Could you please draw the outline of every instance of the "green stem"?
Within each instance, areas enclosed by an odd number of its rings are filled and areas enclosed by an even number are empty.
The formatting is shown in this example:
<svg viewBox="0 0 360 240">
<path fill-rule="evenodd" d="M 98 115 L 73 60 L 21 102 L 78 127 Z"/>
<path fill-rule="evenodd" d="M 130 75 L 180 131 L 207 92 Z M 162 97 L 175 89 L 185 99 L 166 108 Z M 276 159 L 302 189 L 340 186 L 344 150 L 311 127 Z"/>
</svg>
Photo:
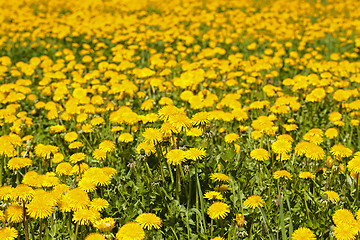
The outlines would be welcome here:
<svg viewBox="0 0 360 240">
<path fill-rule="evenodd" d="M 211 219 L 211 224 L 210 233 L 210 237 L 213 238 L 213 219 Z"/>
<path fill-rule="evenodd" d="M 259 182 L 260 187 L 262 188 L 263 184 L 262 184 L 261 169 L 261 165 L 259 161 L 258 163 L 258 168 Z"/>
<path fill-rule="evenodd" d="M 25 202 L 23 202 L 23 222 L 24 226 L 25 240 L 28 240 L 29 239 L 28 226 L 26 213 Z"/>
<path fill-rule="evenodd" d="M 42 238 L 42 219 L 40 219 L 39 233 L 39 239 L 41 240 Z"/>
<path fill-rule="evenodd" d="M 181 190 L 181 181 L 180 172 L 180 168 L 177 164 L 176 168 L 177 186 L 176 185 L 177 192 L 176 190 L 177 195 L 177 199 L 179 202 L 179 197 Z"/>
<path fill-rule="evenodd" d="M 77 238 L 79 225 L 78 223 L 76 224 L 75 233 L 74 240 L 78 239 Z"/>
</svg>

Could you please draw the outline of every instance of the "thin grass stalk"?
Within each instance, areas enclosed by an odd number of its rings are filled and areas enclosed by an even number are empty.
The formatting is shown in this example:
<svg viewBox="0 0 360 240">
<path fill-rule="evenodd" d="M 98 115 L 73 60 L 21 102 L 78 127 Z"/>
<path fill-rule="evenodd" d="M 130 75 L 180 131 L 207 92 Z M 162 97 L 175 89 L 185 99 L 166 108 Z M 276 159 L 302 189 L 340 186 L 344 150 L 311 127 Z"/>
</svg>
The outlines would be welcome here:
<svg viewBox="0 0 360 240">
<path fill-rule="evenodd" d="M 274 240 L 276 239 L 271 231 L 270 224 L 267 217 L 265 212 L 264 211 L 261 207 L 259 207 L 262 217 L 264 221 L 264 225 L 266 230 L 268 233 L 269 238 L 270 240 Z"/>
<path fill-rule="evenodd" d="M 198 173 L 198 169 L 197 162 L 195 162 L 195 168 L 196 182 L 197 186 L 198 198 L 197 197 L 196 201 L 200 200 L 200 205 L 202 217 L 204 229 L 206 232 L 205 214 L 204 216 L 205 211 L 204 208 L 204 204 L 202 192 L 200 183 Z M 198 206 L 198 203 L 197 204 Z"/>
</svg>

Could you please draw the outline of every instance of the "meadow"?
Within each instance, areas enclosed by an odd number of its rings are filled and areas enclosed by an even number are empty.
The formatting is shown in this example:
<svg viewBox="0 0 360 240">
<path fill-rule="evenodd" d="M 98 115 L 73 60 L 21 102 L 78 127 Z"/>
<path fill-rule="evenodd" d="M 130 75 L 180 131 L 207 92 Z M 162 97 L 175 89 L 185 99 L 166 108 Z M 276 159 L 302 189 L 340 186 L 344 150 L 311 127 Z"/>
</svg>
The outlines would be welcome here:
<svg viewBox="0 0 360 240">
<path fill-rule="evenodd" d="M 172 0 L 85 0 L 81 1 L 43 0 L 0 0 L 0 240 L 140 240 L 144 239 L 193 240 L 268 239 L 273 240 L 360 239 L 360 128 L 360 13 L 358 0 Z"/>
</svg>

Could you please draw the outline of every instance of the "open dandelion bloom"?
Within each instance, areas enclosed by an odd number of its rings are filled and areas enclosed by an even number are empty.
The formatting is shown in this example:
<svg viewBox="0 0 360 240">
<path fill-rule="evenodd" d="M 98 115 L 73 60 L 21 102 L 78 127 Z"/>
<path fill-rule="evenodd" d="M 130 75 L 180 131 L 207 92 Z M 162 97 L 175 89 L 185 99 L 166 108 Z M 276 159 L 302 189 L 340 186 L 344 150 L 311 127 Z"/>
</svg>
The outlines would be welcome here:
<svg viewBox="0 0 360 240">
<path fill-rule="evenodd" d="M 123 133 L 118 137 L 118 141 L 128 143 L 133 141 L 134 140 L 134 136 L 132 134 L 128 133 Z"/>
<path fill-rule="evenodd" d="M 331 154 L 337 157 L 344 158 L 344 157 L 348 157 L 352 155 L 352 150 L 346 147 L 341 144 L 337 144 L 332 147 L 331 148 L 330 150 Z"/>
<path fill-rule="evenodd" d="M 214 189 L 214 190 L 222 193 L 226 193 L 226 192 L 231 190 L 231 189 L 228 184 L 223 184 L 219 186 L 216 186 Z"/>
<path fill-rule="evenodd" d="M 290 152 L 292 147 L 291 144 L 292 146 L 291 142 L 290 142 L 286 140 L 278 140 L 274 142 L 273 142 L 271 146 L 272 149 L 274 153 L 281 154 L 285 154 Z"/>
<path fill-rule="evenodd" d="M 360 230 L 352 225 L 340 225 L 334 227 L 334 235 L 336 239 L 337 240 L 352 240 L 356 239 L 356 235 L 357 235 L 359 231 Z"/>
<path fill-rule="evenodd" d="M 32 218 L 39 219 L 47 218 L 49 216 L 53 213 L 56 202 L 56 200 L 53 195 L 49 192 L 45 192 L 44 190 L 37 190 L 32 200 L 27 206 L 28 213 Z"/>
<path fill-rule="evenodd" d="M 62 199 L 63 204 L 67 205 L 71 210 L 75 211 L 88 207 L 90 204 L 90 200 L 88 195 L 85 191 L 80 189 L 81 188 L 74 188 L 65 194 Z"/>
<path fill-rule="evenodd" d="M 94 227 L 100 230 L 101 231 L 106 231 L 104 232 L 110 231 L 114 228 L 115 224 L 115 219 L 113 218 L 106 218 L 98 220 L 93 223 Z"/>
<path fill-rule="evenodd" d="M 145 138 L 144 142 L 155 145 L 163 141 L 163 135 L 160 129 L 154 128 L 146 128 L 143 134 L 144 138 Z"/>
<path fill-rule="evenodd" d="M 333 139 L 337 137 L 338 135 L 338 130 L 335 128 L 330 128 L 325 131 L 325 136 L 330 139 Z"/>
<path fill-rule="evenodd" d="M 32 164 L 32 160 L 28 158 L 26 158 L 14 157 L 9 160 L 7 165 L 10 170 L 18 170 L 25 167 L 33 165 Z"/>
<path fill-rule="evenodd" d="M 222 194 L 220 192 L 214 191 L 208 191 L 210 192 L 206 192 L 204 195 L 204 198 L 211 200 L 222 200 L 223 198 Z"/>
<path fill-rule="evenodd" d="M 97 149 L 95 149 L 92 154 L 93 158 L 99 161 L 103 161 L 106 160 L 107 154 L 107 152 L 99 148 Z"/>
<path fill-rule="evenodd" d="M 315 175 L 313 173 L 309 172 L 302 172 L 299 174 L 299 178 L 304 179 L 308 179 L 315 178 Z"/>
<path fill-rule="evenodd" d="M 256 195 L 251 195 L 253 196 L 249 196 L 244 202 L 244 206 L 250 208 L 254 209 L 258 207 L 263 207 L 265 203 L 265 202 L 260 196 Z"/>
<path fill-rule="evenodd" d="M 207 212 L 210 218 L 213 219 L 219 219 L 219 218 L 223 219 L 230 213 L 230 209 L 228 205 L 226 203 L 220 202 L 215 202 L 208 208 Z"/>
<path fill-rule="evenodd" d="M 260 148 L 252 150 L 250 154 L 251 158 L 252 158 L 258 161 L 264 161 L 269 159 L 270 157 L 269 152 L 266 150 L 262 148 Z"/>
<path fill-rule="evenodd" d="M 115 150 L 115 146 L 113 142 L 109 140 L 106 140 L 102 141 L 99 145 L 99 149 L 100 149 L 106 152 L 113 152 Z"/>
<path fill-rule="evenodd" d="M 302 227 L 294 231 L 291 237 L 292 240 L 316 240 L 316 236 L 315 235 L 311 230 L 307 228 Z"/>
<path fill-rule="evenodd" d="M 239 135 L 235 133 L 229 133 L 231 134 L 227 134 L 224 139 L 226 141 L 224 142 L 231 143 L 237 141 L 239 139 Z"/>
<path fill-rule="evenodd" d="M 188 159 L 195 161 L 199 160 L 205 157 L 206 155 L 206 151 L 204 149 L 200 148 L 190 148 L 189 150 L 185 151 L 185 158 Z"/>
<path fill-rule="evenodd" d="M 141 225 L 141 227 L 148 230 L 152 230 L 153 228 L 158 229 L 160 228 L 162 224 L 162 220 L 159 217 L 152 213 L 143 213 L 139 215 L 135 220 L 137 222 Z"/>
<path fill-rule="evenodd" d="M 89 224 L 94 222 L 99 219 L 100 219 L 100 214 L 97 210 L 93 209 L 81 208 L 83 209 L 78 209 L 78 210 L 74 212 L 72 220 L 76 223 L 80 225 L 89 225 Z"/>
<path fill-rule="evenodd" d="M 273 174 L 273 178 L 276 179 L 281 179 L 279 178 L 287 179 L 291 179 L 292 177 L 292 176 L 288 171 L 284 170 L 279 170 L 277 171 Z"/>
<path fill-rule="evenodd" d="M 95 198 L 91 201 L 90 206 L 91 207 L 89 208 L 94 209 L 98 211 L 101 211 L 107 208 L 109 205 L 108 201 L 104 199 L 100 198 Z"/>
<path fill-rule="evenodd" d="M 334 191 L 326 191 L 323 193 L 323 197 L 325 195 L 327 198 L 334 202 L 336 202 L 340 200 L 339 195 Z"/>
<path fill-rule="evenodd" d="M 217 236 L 218 237 L 215 237 L 209 240 L 225 240 L 225 238 Z"/>
<path fill-rule="evenodd" d="M 353 158 L 349 161 L 347 166 L 350 172 L 351 171 L 357 173 L 357 174 L 360 173 L 360 154 L 357 154 L 360 152 L 357 152 Z"/>
<path fill-rule="evenodd" d="M 26 185 L 22 184 L 18 185 L 14 188 L 12 192 L 11 197 L 13 200 L 21 202 L 25 202 L 30 200 L 33 198 L 35 191 L 30 187 Z"/>
<path fill-rule="evenodd" d="M 24 210 L 23 206 L 20 205 L 16 203 L 12 203 L 10 206 L 9 205 L 5 211 L 5 217 L 6 221 L 13 223 L 18 223 L 23 221 L 23 214 Z"/>
<path fill-rule="evenodd" d="M 143 229 L 139 223 L 135 222 L 129 222 L 122 226 L 116 234 L 116 239 L 119 240 L 140 240 L 144 239 L 145 235 L 145 233 Z"/>
<path fill-rule="evenodd" d="M 325 153 L 323 149 L 319 146 L 313 143 L 308 143 L 307 148 L 306 150 L 305 148 L 305 156 L 313 160 L 320 160 L 324 158 L 325 157 Z"/>
<path fill-rule="evenodd" d="M 76 140 L 77 140 L 78 136 L 79 135 L 75 132 L 69 132 L 65 134 L 64 139 L 64 140 L 68 142 L 72 142 Z"/>
<path fill-rule="evenodd" d="M 86 156 L 84 153 L 75 153 L 71 155 L 70 158 L 71 163 L 75 164 L 84 160 Z"/>
<path fill-rule="evenodd" d="M 214 173 L 210 175 L 210 179 L 211 179 L 217 182 L 230 182 L 230 177 L 222 173 Z"/>
<path fill-rule="evenodd" d="M 18 232 L 15 228 L 11 227 L 4 227 L 0 229 L 0 239 L 5 240 L 13 240 L 17 238 L 18 236 Z"/>
<path fill-rule="evenodd" d="M 347 209 L 339 209 L 337 210 L 336 210 L 332 217 L 335 224 L 339 226 L 346 225 L 352 225 L 356 224 L 356 221 L 351 211 Z"/>
<path fill-rule="evenodd" d="M 166 156 L 169 163 L 173 165 L 178 165 L 185 161 L 186 153 L 186 152 L 180 149 L 174 149 L 170 151 L 169 151 Z"/>
<path fill-rule="evenodd" d="M 102 235 L 99 233 L 92 233 L 88 235 L 87 235 L 84 240 L 106 240 L 106 238 Z"/>
</svg>

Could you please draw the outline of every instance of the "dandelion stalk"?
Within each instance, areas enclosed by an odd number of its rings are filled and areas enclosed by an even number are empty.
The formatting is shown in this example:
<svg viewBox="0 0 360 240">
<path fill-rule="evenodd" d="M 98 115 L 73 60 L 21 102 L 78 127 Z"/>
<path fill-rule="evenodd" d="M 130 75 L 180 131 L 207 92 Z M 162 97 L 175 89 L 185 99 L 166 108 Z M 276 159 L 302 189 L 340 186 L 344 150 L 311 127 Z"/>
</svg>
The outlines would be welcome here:
<svg viewBox="0 0 360 240">
<path fill-rule="evenodd" d="M 28 226 L 26 212 L 25 203 L 23 200 L 23 222 L 24 226 L 25 240 L 28 240 L 29 239 Z"/>
<path fill-rule="evenodd" d="M 77 240 L 78 231 L 79 227 L 79 225 L 80 224 L 76 223 L 75 233 L 74 240 Z"/>
<path fill-rule="evenodd" d="M 40 222 L 39 231 L 39 239 L 41 240 L 42 238 L 42 218 L 40 218 Z"/>
<path fill-rule="evenodd" d="M 179 197 L 181 190 L 181 184 L 180 169 L 178 165 L 176 167 L 176 175 L 177 179 L 176 177 L 177 182 L 176 189 L 176 197 L 179 202 L 180 197 Z"/>
<path fill-rule="evenodd" d="M 259 161 L 258 164 L 258 172 L 259 180 L 259 184 L 261 188 L 263 187 L 261 173 L 262 175 L 261 170 L 261 165 Z"/>
</svg>

